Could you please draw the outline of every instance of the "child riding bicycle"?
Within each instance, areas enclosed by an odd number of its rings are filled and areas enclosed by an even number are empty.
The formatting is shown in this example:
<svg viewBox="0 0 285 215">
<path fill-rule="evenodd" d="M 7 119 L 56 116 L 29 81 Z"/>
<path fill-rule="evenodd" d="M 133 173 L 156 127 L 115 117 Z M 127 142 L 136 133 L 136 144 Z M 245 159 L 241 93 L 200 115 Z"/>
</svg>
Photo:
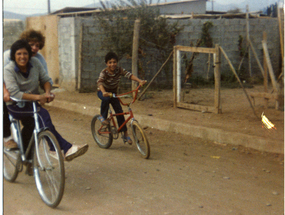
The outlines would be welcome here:
<svg viewBox="0 0 285 215">
<path fill-rule="evenodd" d="M 118 56 L 113 52 L 108 52 L 105 57 L 105 61 L 107 68 L 102 70 L 97 81 L 98 92 L 96 93 L 101 100 L 100 121 L 104 124 L 109 124 L 108 120 L 106 120 L 108 115 L 109 105 L 110 103 L 116 113 L 122 113 L 123 111 L 120 103 L 117 98 L 113 98 L 110 96 L 114 93 L 116 94 L 121 77 L 123 76 L 131 80 L 137 81 L 139 83 L 143 85 L 147 82 L 138 78 L 134 75 L 122 68 L 118 66 Z M 128 134 L 126 125 L 120 130 L 125 133 L 122 137 L 124 142 L 126 142 L 131 145 L 132 141 Z M 126 121 L 123 115 L 118 115 L 120 116 L 116 116 L 119 127 Z"/>
</svg>

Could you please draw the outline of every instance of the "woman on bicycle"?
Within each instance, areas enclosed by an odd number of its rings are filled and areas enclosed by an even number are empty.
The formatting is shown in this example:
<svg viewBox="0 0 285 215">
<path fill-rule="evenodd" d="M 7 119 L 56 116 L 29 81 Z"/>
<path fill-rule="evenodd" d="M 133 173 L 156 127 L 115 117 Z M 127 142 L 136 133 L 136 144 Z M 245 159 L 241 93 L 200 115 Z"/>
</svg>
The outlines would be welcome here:
<svg viewBox="0 0 285 215">
<path fill-rule="evenodd" d="M 38 59 L 32 56 L 31 46 L 29 44 L 26 40 L 17 40 L 11 47 L 10 55 L 11 61 L 4 69 L 4 81 L 11 97 L 14 97 L 20 99 L 35 101 L 39 101 L 40 104 L 37 104 L 39 111 L 38 113 L 40 117 L 40 127 L 48 127 L 50 131 L 54 134 L 61 148 L 64 152 L 64 158 L 66 161 L 70 161 L 75 158 L 84 154 L 88 149 L 88 145 L 86 144 L 79 146 L 71 144 L 63 138 L 56 130 L 52 122 L 48 111 L 40 105 L 50 102 L 54 100 L 54 95 L 51 91 L 51 87 L 50 78 L 42 65 Z M 15 104 L 12 102 L 6 102 L 7 106 L 11 115 L 16 119 L 20 119 L 24 127 L 22 133 L 24 134 L 25 130 L 31 130 L 24 128 L 33 125 L 34 127 L 32 109 L 32 104 L 27 102 L 23 104 L 19 103 Z M 32 134 L 24 135 L 30 138 L 23 138 L 24 146 L 27 147 Z M 40 95 L 39 92 L 39 84 L 44 87 L 45 93 Z M 52 155 L 55 149 L 50 149 Z"/>
<path fill-rule="evenodd" d="M 34 29 L 30 29 L 22 32 L 20 39 L 22 39 L 27 40 L 29 44 L 31 47 L 32 53 L 32 57 L 36 58 L 40 61 L 44 68 L 48 75 L 47 64 L 44 58 L 38 51 L 42 49 L 44 47 L 45 43 L 45 38 L 41 32 L 39 31 L 35 31 Z M 13 139 L 11 135 L 10 128 L 10 122 L 8 114 L 8 111 L 5 102 L 9 101 L 10 97 L 9 93 L 6 88 L 5 83 L 3 83 L 3 93 L 4 97 L 3 106 L 3 128 L 4 146 L 7 148 L 13 149 L 14 148 L 18 148 L 17 144 Z M 7 64 L 9 64 L 11 60 L 10 55 L 10 48 L 3 53 L 3 64 L 4 68 Z M 29 131 L 27 125 L 25 131 L 24 139 L 29 139 L 31 134 L 33 130 L 33 126 L 30 127 Z M 52 85 L 53 83 L 51 77 L 49 81 Z"/>
<path fill-rule="evenodd" d="M 100 111 L 101 117 L 99 118 L 102 123 L 106 124 L 110 123 L 106 120 L 107 118 L 109 108 L 109 104 L 111 104 L 116 113 L 122 113 L 123 111 L 120 103 L 117 98 L 111 98 L 109 94 L 115 93 L 116 95 L 119 84 L 121 77 L 123 76 L 127 78 L 138 82 L 144 84 L 146 81 L 138 78 L 129 72 L 122 68 L 117 66 L 118 62 L 118 56 L 113 52 L 109 52 L 105 57 L 105 61 L 107 68 L 102 70 L 97 81 L 98 91 L 98 96 L 101 100 L 101 109 Z M 123 141 L 131 145 L 132 141 L 128 134 L 126 125 L 120 130 L 124 133 L 123 137 Z M 123 115 L 117 116 L 117 120 L 119 127 L 126 121 Z"/>
</svg>

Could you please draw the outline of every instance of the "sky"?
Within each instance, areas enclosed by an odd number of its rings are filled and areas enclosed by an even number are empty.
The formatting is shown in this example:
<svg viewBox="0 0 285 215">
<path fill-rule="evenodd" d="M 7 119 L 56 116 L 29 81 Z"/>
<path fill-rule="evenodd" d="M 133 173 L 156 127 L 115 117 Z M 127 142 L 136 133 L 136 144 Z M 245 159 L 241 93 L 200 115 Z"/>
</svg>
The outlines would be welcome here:
<svg viewBox="0 0 285 215">
<path fill-rule="evenodd" d="M 48 9 L 48 0 L 3 0 L 3 10 L 22 14 L 23 14 L 46 13 Z M 99 0 L 49 0 L 50 2 L 50 6 L 51 12 L 67 7 L 83 7 L 87 5 L 99 2 Z M 237 0 L 214 0 L 214 2 L 216 2 L 220 4 L 228 4 L 237 2 Z M 166 0 L 160 0 L 160 2 L 164 2 Z M 171 0 L 167 0 L 167 2 L 171 2 Z M 153 0 L 154 4 L 157 1 Z M 246 1 L 250 1 L 248 0 L 243 0 Z"/>
<path fill-rule="evenodd" d="M 21 14 L 28 14 L 43 13 L 47 13 L 48 7 L 48 0 L 2 0 L 3 4 L 2 3 L 3 9 L 2 7 L 3 10 Z M 97 3 L 100 1 L 98 0 L 49 0 L 50 2 L 50 6 L 51 12 L 67 7 L 82 7 L 90 4 Z M 214 5 L 216 3 L 215 2 L 221 4 L 228 4 L 235 3 L 238 1 L 236 0 L 214 0 Z M 165 0 L 160 0 L 160 3 L 165 2 Z M 238 0 L 241 1 L 247 1 L 249 2 L 251 0 Z M 154 0 L 153 1 L 154 4 L 158 1 Z M 171 2 L 171 0 L 167 0 L 167 2 Z"/>
</svg>

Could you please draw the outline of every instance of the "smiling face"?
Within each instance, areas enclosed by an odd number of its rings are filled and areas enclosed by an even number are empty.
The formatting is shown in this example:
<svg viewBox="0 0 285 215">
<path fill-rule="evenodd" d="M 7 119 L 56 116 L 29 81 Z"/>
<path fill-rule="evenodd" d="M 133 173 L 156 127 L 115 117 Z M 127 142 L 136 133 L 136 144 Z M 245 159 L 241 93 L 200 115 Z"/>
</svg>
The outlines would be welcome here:
<svg viewBox="0 0 285 215">
<path fill-rule="evenodd" d="M 26 68 L 26 66 L 29 60 L 29 54 L 27 50 L 28 49 L 22 48 L 20 49 L 18 49 L 15 54 L 15 61 L 16 63 L 20 69 L 22 68 Z"/>
<path fill-rule="evenodd" d="M 118 63 L 116 59 L 112 58 L 111 60 L 108 60 L 106 64 L 109 72 L 114 73 L 114 72 L 117 67 L 117 63 Z"/>
<path fill-rule="evenodd" d="M 38 52 L 40 49 L 40 43 L 35 41 L 30 41 L 29 44 L 31 47 L 32 52 L 32 56 L 35 56 Z"/>
</svg>

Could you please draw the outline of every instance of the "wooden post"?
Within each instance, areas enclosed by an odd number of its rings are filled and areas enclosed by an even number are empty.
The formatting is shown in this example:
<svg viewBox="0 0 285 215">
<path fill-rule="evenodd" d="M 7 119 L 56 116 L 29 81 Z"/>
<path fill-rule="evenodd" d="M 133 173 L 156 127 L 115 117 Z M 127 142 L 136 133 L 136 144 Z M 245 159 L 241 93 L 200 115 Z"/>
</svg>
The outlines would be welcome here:
<svg viewBox="0 0 285 215">
<path fill-rule="evenodd" d="M 79 37 L 80 37 L 79 40 L 79 63 L 78 67 L 77 82 L 77 90 L 80 90 L 81 88 L 81 79 L 82 67 L 82 63 L 83 57 L 82 59 L 83 49 L 82 50 L 83 42 L 83 24 L 81 24 L 80 32 Z"/>
<path fill-rule="evenodd" d="M 261 64 L 256 53 L 254 48 L 251 42 L 251 40 L 249 40 L 249 44 L 252 50 L 254 56 L 261 71 L 263 76 L 264 76 L 264 69 L 263 69 Z"/>
<path fill-rule="evenodd" d="M 251 67 L 251 63 L 250 48 L 248 46 L 250 37 L 249 34 L 249 7 L 247 4 L 246 9 L 246 35 L 247 33 L 246 37 L 247 41 L 248 53 L 248 66 L 250 78 L 252 75 Z"/>
<path fill-rule="evenodd" d="M 219 47 L 224 56 L 228 63 L 232 71 L 236 77 L 242 88 L 248 100 L 253 111 L 255 116 L 258 118 L 259 118 L 256 113 L 255 111 L 252 103 L 249 96 L 246 91 L 236 72 L 233 66 L 226 53 L 223 49 L 222 47 Z"/>
<path fill-rule="evenodd" d="M 176 69 L 177 67 L 176 74 L 177 78 L 176 83 L 176 100 L 177 102 L 181 102 L 181 60 L 180 62 L 181 56 L 181 51 L 179 50 L 177 50 L 176 61 L 177 66 Z"/>
<path fill-rule="evenodd" d="M 135 20 L 134 27 L 133 41 L 132 58 L 132 74 L 138 77 L 138 65 L 137 67 L 138 60 L 138 56 L 139 38 L 140 20 Z M 135 90 L 137 86 L 137 82 L 133 81 L 132 82 L 132 90 Z M 134 97 L 134 92 L 133 95 Z"/>
<path fill-rule="evenodd" d="M 173 107 L 176 108 L 177 108 L 177 96 L 176 92 L 177 93 L 176 89 L 177 87 L 177 83 L 176 85 L 177 81 L 176 82 L 177 78 L 177 61 L 176 63 L 177 59 L 177 51 L 178 53 L 176 46 L 174 46 L 173 63 L 173 90 L 174 102 Z"/>
<path fill-rule="evenodd" d="M 215 111 L 217 114 L 221 113 L 220 98 L 220 89 L 221 81 L 220 72 L 221 56 L 219 46 L 217 43 L 215 46 L 215 51 L 216 51 L 214 59 L 214 68 L 215 86 L 215 102 L 214 100 Z"/>
<path fill-rule="evenodd" d="M 272 82 L 273 88 L 275 91 L 275 93 L 279 94 L 279 88 L 277 83 L 276 80 L 272 66 L 269 55 L 266 41 L 263 40 L 262 42 L 263 48 L 264 53 L 266 62 L 270 77 Z"/>
<path fill-rule="evenodd" d="M 266 57 L 263 51 L 263 60 L 264 76 L 264 92 L 267 93 L 268 91 L 268 75 L 267 68 Z M 268 107 L 268 99 L 264 98 L 264 104 L 266 110 Z M 267 36 L 266 32 L 263 32 L 263 41 L 267 41 Z"/>
<path fill-rule="evenodd" d="M 208 65 L 207 74 L 206 79 L 209 80 L 210 64 L 211 58 L 211 54 L 208 54 L 208 63 L 207 61 Z"/>
<path fill-rule="evenodd" d="M 279 27 L 280 41 L 281 51 L 282 61 L 284 65 L 284 52 L 283 41 L 284 43 L 283 39 L 282 24 L 281 16 L 280 11 L 280 10 L 284 10 L 281 8 L 280 9 L 278 5 L 278 17 Z"/>
<path fill-rule="evenodd" d="M 140 100 L 140 99 L 144 94 L 154 80 L 162 70 L 163 68 L 170 59 L 173 53 L 173 49 L 172 51 L 167 59 L 163 64 L 159 70 L 155 75 L 144 89 L 140 95 L 139 94 L 138 100 Z"/>
</svg>

